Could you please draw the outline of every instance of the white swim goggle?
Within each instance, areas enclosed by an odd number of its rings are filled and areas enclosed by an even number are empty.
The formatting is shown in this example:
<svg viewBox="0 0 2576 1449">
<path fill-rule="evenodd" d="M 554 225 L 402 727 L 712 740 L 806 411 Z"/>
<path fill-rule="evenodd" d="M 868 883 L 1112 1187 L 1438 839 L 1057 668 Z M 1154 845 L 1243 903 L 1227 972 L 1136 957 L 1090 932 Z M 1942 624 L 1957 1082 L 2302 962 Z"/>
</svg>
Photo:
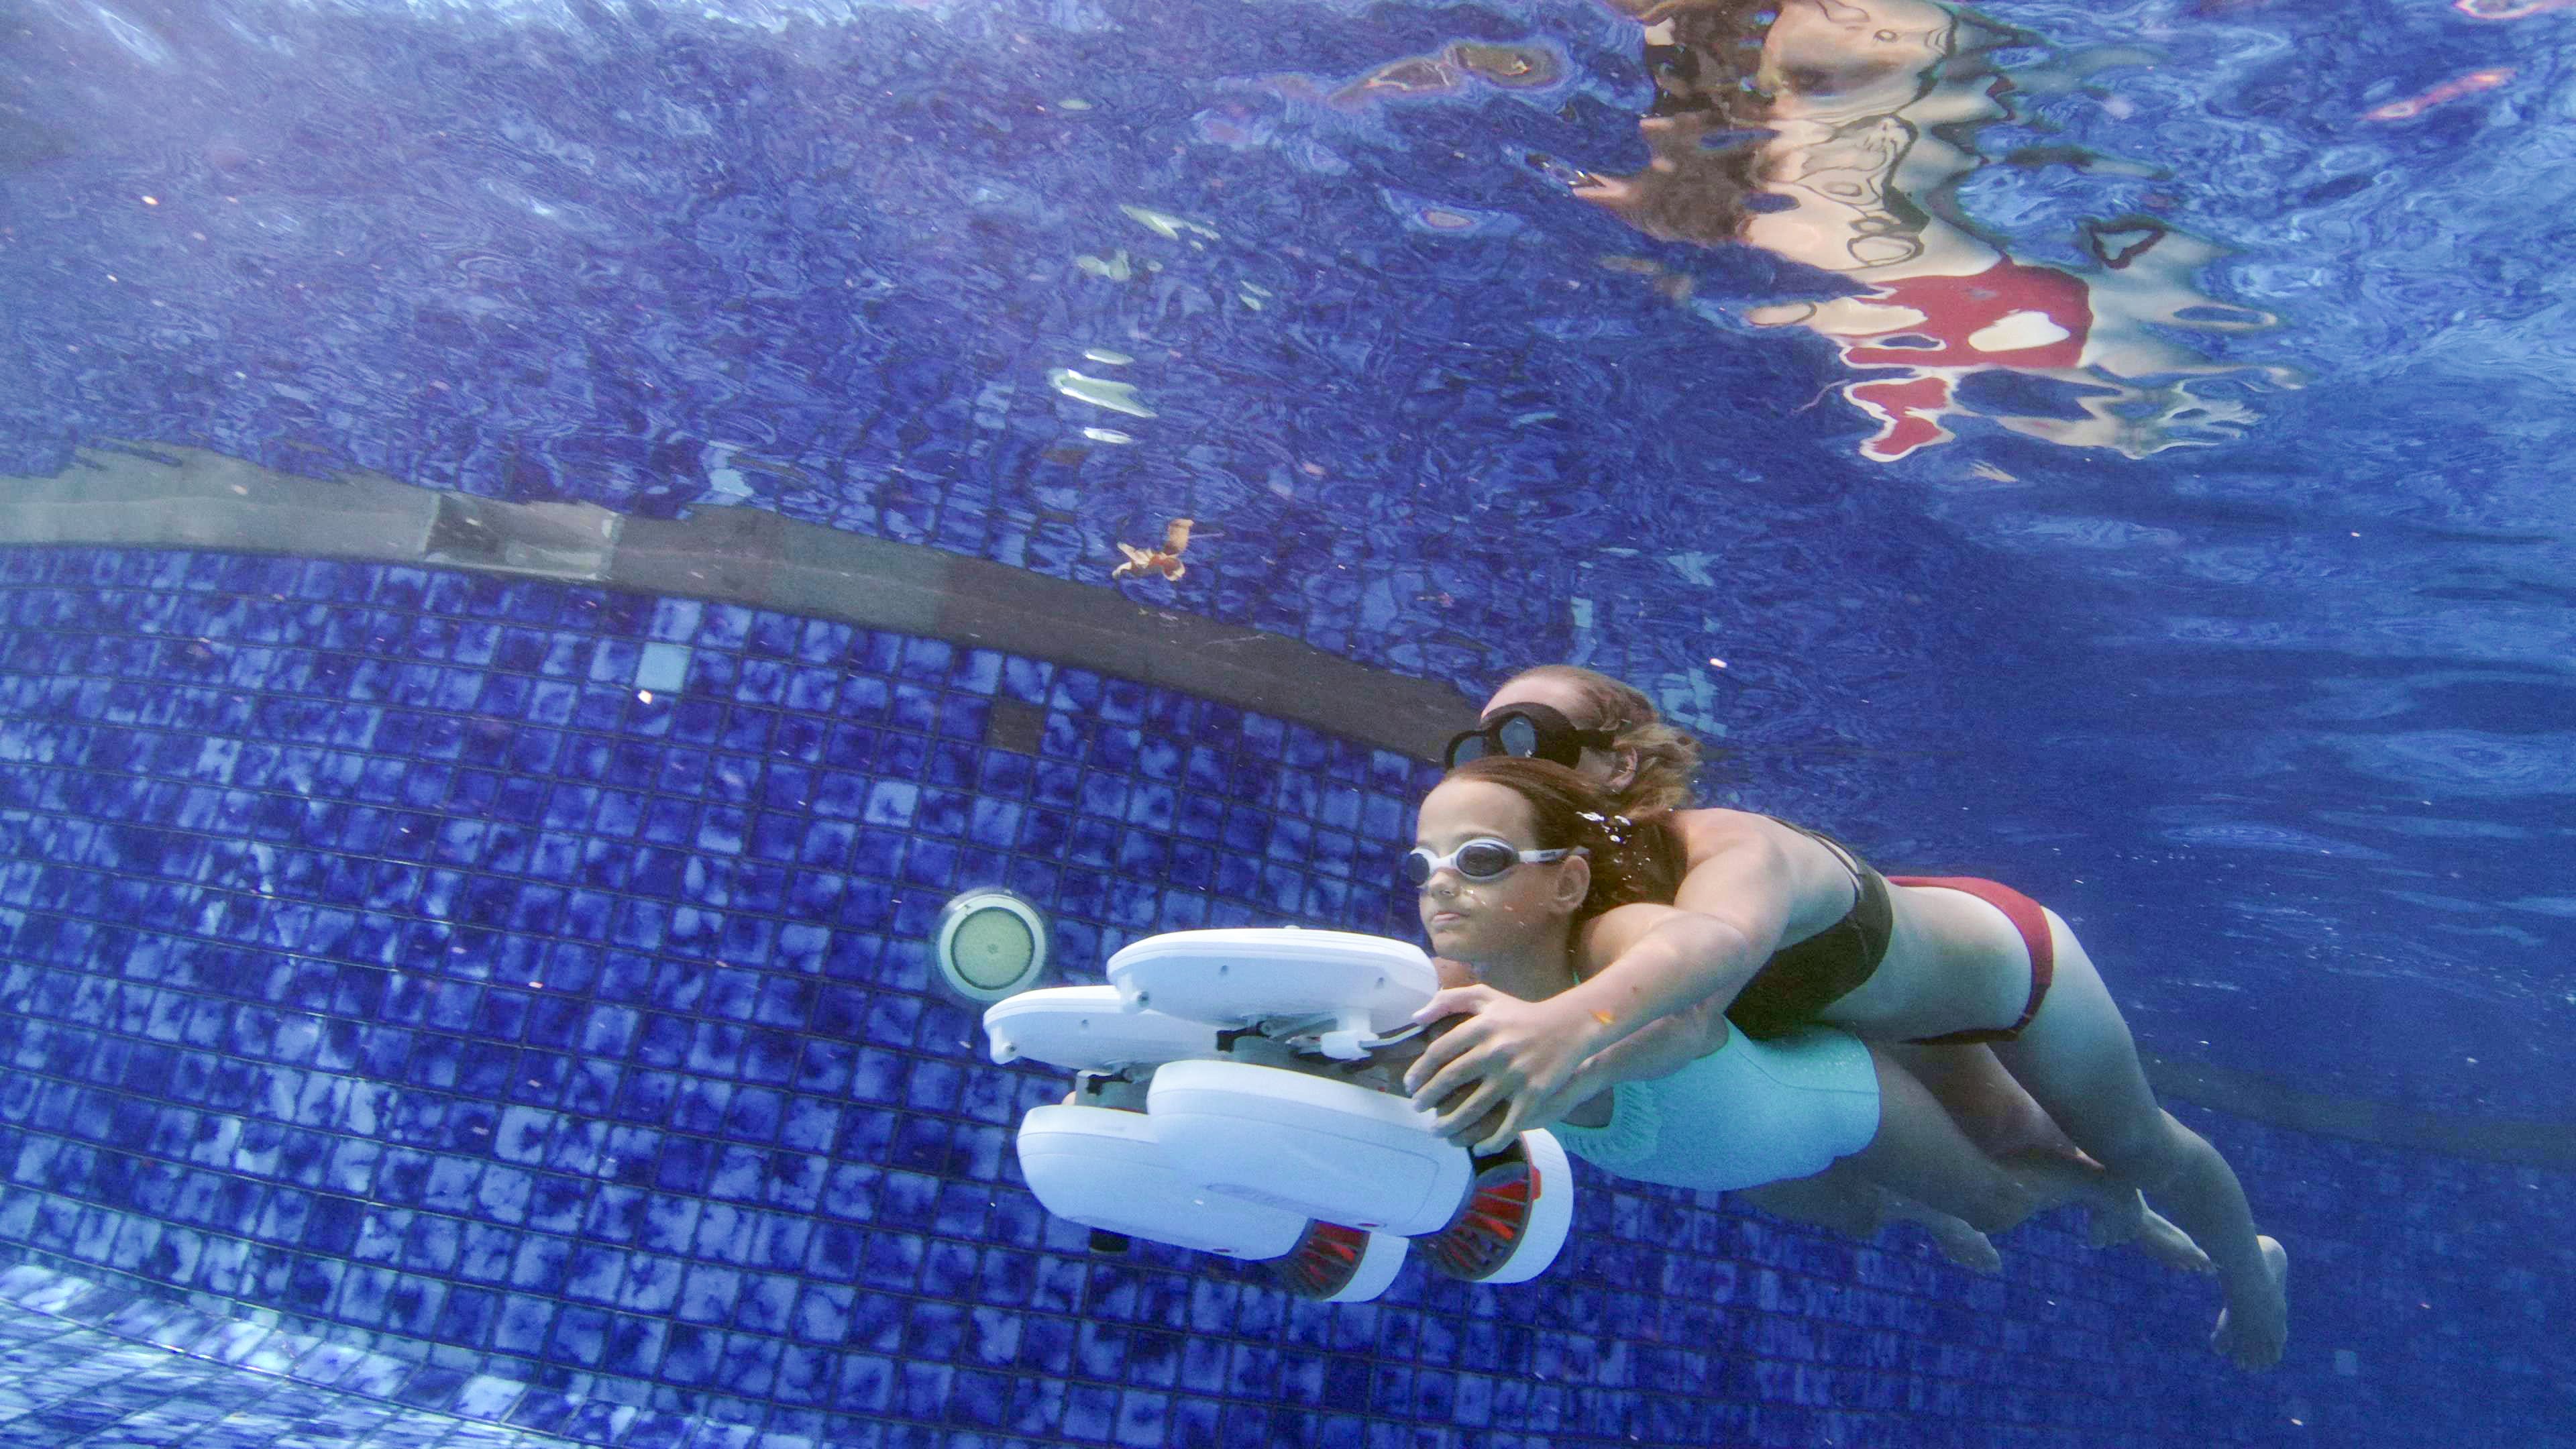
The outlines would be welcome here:
<svg viewBox="0 0 2576 1449">
<path fill-rule="evenodd" d="M 1481 882 L 1497 879 L 1522 863 L 1545 863 L 1576 855 L 1589 856 L 1588 848 L 1578 847 L 1538 850 L 1522 850 L 1501 838 L 1481 837 L 1467 841 L 1447 855 L 1436 855 L 1426 847 L 1417 847 L 1402 858 L 1402 874 L 1407 883 L 1420 888 L 1442 869 L 1453 869 L 1465 880 Z"/>
</svg>

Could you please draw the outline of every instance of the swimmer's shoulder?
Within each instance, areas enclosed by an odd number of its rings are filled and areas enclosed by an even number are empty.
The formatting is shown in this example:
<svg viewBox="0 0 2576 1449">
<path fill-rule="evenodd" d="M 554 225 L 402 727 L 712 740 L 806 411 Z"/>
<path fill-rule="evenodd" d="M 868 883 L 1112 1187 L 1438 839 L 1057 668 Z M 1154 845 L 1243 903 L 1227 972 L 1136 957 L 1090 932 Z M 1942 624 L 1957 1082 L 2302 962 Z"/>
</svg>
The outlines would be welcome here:
<svg viewBox="0 0 2576 1449">
<path fill-rule="evenodd" d="M 1795 834 L 1791 827 L 1765 814 L 1727 808 L 1711 807 L 1676 811 L 1667 819 L 1688 863 L 1694 865 L 1729 847 L 1752 843 L 1779 846 Z"/>
</svg>

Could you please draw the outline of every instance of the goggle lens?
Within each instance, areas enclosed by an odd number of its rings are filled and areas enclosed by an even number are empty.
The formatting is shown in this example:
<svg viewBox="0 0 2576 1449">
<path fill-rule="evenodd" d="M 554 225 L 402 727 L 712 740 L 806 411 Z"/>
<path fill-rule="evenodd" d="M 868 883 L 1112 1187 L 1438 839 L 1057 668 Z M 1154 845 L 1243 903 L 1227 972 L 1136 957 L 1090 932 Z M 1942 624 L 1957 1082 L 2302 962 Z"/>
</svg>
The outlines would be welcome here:
<svg viewBox="0 0 2576 1449">
<path fill-rule="evenodd" d="M 1436 857 L 1426 848 L 1416 848 L 1402 858 L 1401 873 L 1407 883 L 1416 888 L 1423 886 L 1441 868 L 1452 868 L 1464 879 L 1481 882 L 1499 878 L 1522 862 L 1522 853 L 1515 847 L 1501 840 L 1486 838 L 1467 842 L 1449 857 Z M 1538 852 L 1542 858 L 1553 859 L 1567 852 Z"/>
<path fill-rule="evenodd" d="M 1470 761 L 1495 755 L 1540 759 L 1571 768 L 1579 767 L 1584 747 L 1610 748 L 1616 736 L 1610 729 L 1577 730 L 1562 715 L 1541 705 L 1514 706 L 1448 741 L 1444 764 L 1453 769 Z"/>
</svg>

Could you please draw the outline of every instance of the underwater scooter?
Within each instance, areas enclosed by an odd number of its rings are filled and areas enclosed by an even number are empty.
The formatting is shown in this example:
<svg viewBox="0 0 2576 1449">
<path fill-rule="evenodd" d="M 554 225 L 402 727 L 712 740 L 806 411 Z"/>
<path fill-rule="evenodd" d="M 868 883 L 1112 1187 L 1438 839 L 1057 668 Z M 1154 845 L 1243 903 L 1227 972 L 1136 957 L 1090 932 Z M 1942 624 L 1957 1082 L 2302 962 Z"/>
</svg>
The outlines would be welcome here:
<svg viewBox="0 0 2576 1449">
<path fill-rule="evenodd" d="M 1096 1231 L 1277 1264 L 1294 1292 L 1332 1302 L 1369 1301 L 1388 1287 L 1416 1237 L 1435 1270 L 1473 1282 L 1525 1282 L 1554 1262 L 1571 1224 L 1573 1183 L 1566 1153 L 1548 1132 L 1532 1129 L 1501 1153 L 1479 1157 L 1437 1135 L 1433 1118 L 1401 1094 L 1402 1065 L 1374 1058 L 1420 1032 L 1410 1019 L 1439 988 L 1431 959 L 1411 943 L 1346 932 L 1284 928 L 1181 931 L 1133 942 L 1110 958 L 1107 985 L 1034 989 L 994 1003 L 983 1016 L 993 1061 L 1029 1058 L 1074 1072 L 1075 1088 L 1064 1103 L 1031 1109 L 1016 1136 L 1028 1185 L 1051 1213 Z"/>
</svg>

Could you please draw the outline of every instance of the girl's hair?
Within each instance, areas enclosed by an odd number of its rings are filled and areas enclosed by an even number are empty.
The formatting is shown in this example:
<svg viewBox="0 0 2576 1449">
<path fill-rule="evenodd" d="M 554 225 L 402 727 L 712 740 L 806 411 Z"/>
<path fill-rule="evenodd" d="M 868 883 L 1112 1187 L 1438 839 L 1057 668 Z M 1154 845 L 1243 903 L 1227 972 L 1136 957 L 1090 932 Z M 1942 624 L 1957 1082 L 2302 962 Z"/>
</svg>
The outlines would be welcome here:
<svg viewBox="0 0 2576 1449">
<path fill-rule="evenodd" d="M 1578 922 L 1623 904 L 1672 902 L 1685 865 L 1684 851 L 1662 812 L 1631 819 L 1601 790 L 1576 772 L 1548 761 L 1508 756 L 1487 756 L 1462 763 L 1445 778 L 1493 783 L 1511 790 L 1529 804 L 1534 818 L 1537 849 L 1584 847 L 1590 854 L 1591 888 L 1574 916 Z"/>
<path fill-rule="evenodd" d="M 1659 814 L 1689 806 L 1694 796 L 1694 780 L 1701 761 L 1701 745 L 1687 733 L 1663 722 L 1654 703 L 1636 688 L 1579 665 L 1542 665 L 1521 672 L 1505 685 L 1542 677 L 1574 688 L 1584 708 L 1571 719 L 1577 728 L 1604 728 L 1614 732 L 1617 747 L 1635 752 L 1636 771 L 1628 786 L 1611 797 L 1613 810 L 1635 815 Z"/>
</svg>

